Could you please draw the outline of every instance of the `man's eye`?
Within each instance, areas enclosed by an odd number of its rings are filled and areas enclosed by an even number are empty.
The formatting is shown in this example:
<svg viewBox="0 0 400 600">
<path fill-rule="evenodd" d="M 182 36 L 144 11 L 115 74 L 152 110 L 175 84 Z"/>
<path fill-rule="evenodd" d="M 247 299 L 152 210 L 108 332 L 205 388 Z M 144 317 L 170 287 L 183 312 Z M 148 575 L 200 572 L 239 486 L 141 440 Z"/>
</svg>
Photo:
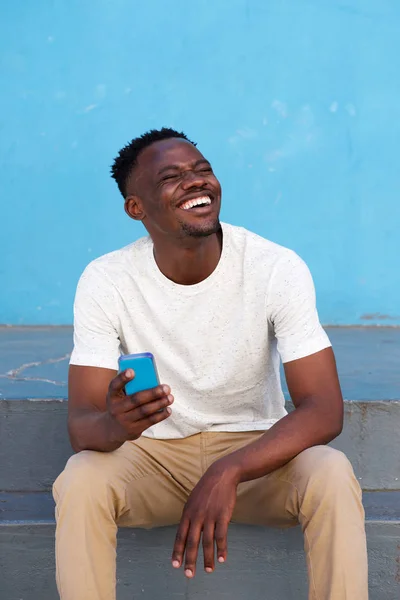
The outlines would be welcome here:
<svg viewBox="0 0 400 600">
<path fill-rule="evenodd" d="M 200 172 L 205 172 L 209 173 L 213 171 L 212 170 L 211 167 L 205 167 L 201 169 L 200 168 Z"/>
<path fill-rule="evenodd" d="M 177 174 L 171 174 L 169 175 L 165 175 L 167 176 L 163 177 L 162 181 L 166 181 L 175 179 L 176 177 L 177 179 Z"/>
</svg>

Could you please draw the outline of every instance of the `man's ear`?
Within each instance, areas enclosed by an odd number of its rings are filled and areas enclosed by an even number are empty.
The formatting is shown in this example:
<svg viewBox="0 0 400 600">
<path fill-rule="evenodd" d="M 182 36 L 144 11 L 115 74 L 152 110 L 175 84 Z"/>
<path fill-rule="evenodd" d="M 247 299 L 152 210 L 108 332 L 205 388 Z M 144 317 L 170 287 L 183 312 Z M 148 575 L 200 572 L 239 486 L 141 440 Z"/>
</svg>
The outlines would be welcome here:
<svg viewBox="0 0 400 600">
<path fill-rule="evenodd" d="M 135 195 L 131 195 L 125 198 L 124 208 L 127 215 L 131 218 L 135 220 L 141 221 L 145 218 L 145 214 L 140 197 Z"/>
</svg>

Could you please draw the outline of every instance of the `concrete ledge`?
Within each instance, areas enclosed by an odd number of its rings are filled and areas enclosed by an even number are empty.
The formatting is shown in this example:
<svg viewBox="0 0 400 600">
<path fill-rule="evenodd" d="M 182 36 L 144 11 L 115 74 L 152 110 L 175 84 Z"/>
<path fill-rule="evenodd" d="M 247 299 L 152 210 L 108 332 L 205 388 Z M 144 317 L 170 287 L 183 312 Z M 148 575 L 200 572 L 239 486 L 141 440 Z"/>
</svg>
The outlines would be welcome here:
<svg viewBox="0 0 400 600">
<path fill-rule="evenodd" d="M 68 357 L 72 344 L 72 328 L 6 328 L 0 328 L 0 489 L 7 492 L 0 494 L 0 597 L 6 600 L 55 600 L 57 596 L 54 580 L 54 504 L 48 491 L 71 453 L 66 430 L 66 380 Z M 344 432 L 333 444 L 348 455 L 364 490 L 394 490 L 364 493 L 370 566 L 370 600 L 393 600 L 400 597 L 400 490 L 399 473 L 400 439 L 400 328 L 327 328 L 337 356 L 338 367 L 346 403 Z M 205 575 L 200 563 L 195 581 L 189 581 L 171 568 L 169 562 L 175 528 L 151 530 L 120 530 L 118 549 L 118 600 L 129 600 L 135 597 L 151 600 L 158 597 L 192 600 L 211 598 L 238 600 L 246 598 L 253 600 L 307 600 L 306 573 L 301 534 L 298 528 L 286 531 L 231 525 L 229 540 L 229 560 L 212 575 Z"/>
<path fill-rule="evenodd" d="M 345 420 L 342 434 L 335 440 L 330 445 L 344 452 L 352 463 L 356 475 L 363 490 L 400 490 L 400 401 L 381 402 L 345 402 Z"/>
<path fill-rule="evenodd" d="M 177 572 L 170 567 L 170 555 L 176 528 L 165 528 L 148 531 L 124 529 L 120 531 L 118 541 L 118 600 L 169 598 L 173 599 L 200 600 L 207 598 L 237 600 L 248 598 L 255 600 L 307 600 L 306 570 L 300 528 L 281 531 L 263 528 L 231 525 L 229 536 L 229 557 L 226 564 L 218 567 L 214 574 L 206 575 L 199 560 L 197 577 L 191 581 L 186 581 L 181 571 Z M 0 526 L 0 569 L 2 573 L 0 584 L 0 597 L 6 600 L 55 600 L 57 596 L 54 580 L 54 526 L 49 524 L 10 524 Z M 399 597 L 400 591 L 399 581 L 398 546 L 400 535 L 400 521 L 373 520 L 367 523 L 367 529 L 370 563 L 370 600 L 393 600 Z"/>
<path fill-rule="evenodd" d="M 67 400 L 0 400 L 0 455 L 2 459 L 0 463 L 0 490 L 8 491 L 21 490 L 43 491 L 51 489 L 52 484 L 57 476 L 63 469 L 66 461 L 72 453 L 67 431 Z"/>
<path fill-rule="evenodd" d="M 49 491 L 53 482 L 63 468 L 68 458 L 72 453 L 67 434 L 67 401 L 43 399 L 27 400 L 0 400 L 0 456 L 7 458 L 0 463 L 0 491 Z M 400 445 L 400 401 L 392 401 L 345 402 L 345 423 L 343 433 L 331 445 L 344 451 L 352 463 L 363 490 L 375 490 L 379 489 L 400 490 L 400 471 L 399 467 Z M 289 411 L 293 407 L 288 403 Z"/>
<path fill-rule="evenodd" d="M 0 326 L 0 398 L 8 399 L 43 398 L 67 398 L 67 374 L 69 355 L 72 349 L 72 327 L 12 327 Z M 335 351 L 344 397 L 348 400 L 361 401 L 400 400 L 400 327 L 325 327 Z"/>
<path fill-rule="evenodd" d="M 68 358 L 72 345 L 72 327 L 0 327 L 0 457 L 0 490 L 28 490 L 41 491 L 50 489 L 53 481 L 63 468 L 72 451 L 68 441 L 66 420 L 67 416 L 67 376 Z M 400 328 L 379 327 L 369 328 L 332 327 L 327 329 L 336 353 L 339 373 L 345 399 L 345 426 L 342 434 L 332 445 L 344 451 L 352 462 L 363 489 L 367 490 L 384 489 L 393 490 L 400 489 L 400 476 L 398 462 L 400 451 Z"/>
<path fill-rule="evenodd" d="M 0 524 L 7 524 L 54 523 L 54 502 L 51 493 L 45 492 L 30 492 L 26 493 L 16 492 L 0 492 Z M 400 521 L 400 491 L 379 491 L 375 492 L 363 492 L 363 503 L 367 521 L 373 520 Z"/>
</svg>

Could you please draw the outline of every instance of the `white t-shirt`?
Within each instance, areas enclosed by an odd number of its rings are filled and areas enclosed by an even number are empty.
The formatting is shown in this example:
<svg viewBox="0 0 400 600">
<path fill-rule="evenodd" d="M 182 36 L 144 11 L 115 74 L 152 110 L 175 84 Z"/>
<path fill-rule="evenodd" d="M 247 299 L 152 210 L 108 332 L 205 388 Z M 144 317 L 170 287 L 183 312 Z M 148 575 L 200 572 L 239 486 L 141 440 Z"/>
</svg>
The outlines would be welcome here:
<svg viewBox="0 0 400 600">
<path fill-rule="evenodd" d="M 143 435 L 154 438 L 182 438 L 204 431 L 241 431 L 266 430 L 286 414 L 280 380 L 279 357 L 286 362 L 307 356 L 330 346 L 330 342 L 318 319 L 313 281 L 307 266 L 295 253 L 239 227 L 223 224 L 223 248 L 220 260 L 214 272 L 205 280 L 195 285 L 179 285 L 166 278 L 158 268 L 153 255 L 153 244 L 149 236 L 97 259 L 88 265 L 79 281 L 74 306 L 74 347 L 70 364 L 117 369 L 119 354 L 150 352 L 154 354 L 161 382 L 169 385 L 175 398 L 171 417 L 147 430 Z"/>
</svg>

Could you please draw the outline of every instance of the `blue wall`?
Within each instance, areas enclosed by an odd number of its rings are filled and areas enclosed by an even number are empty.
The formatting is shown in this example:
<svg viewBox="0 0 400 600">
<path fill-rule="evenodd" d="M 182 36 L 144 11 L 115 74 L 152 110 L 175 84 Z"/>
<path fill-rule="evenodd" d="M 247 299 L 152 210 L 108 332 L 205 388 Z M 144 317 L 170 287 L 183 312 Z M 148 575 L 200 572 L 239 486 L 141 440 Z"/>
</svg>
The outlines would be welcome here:
<svg viewBox="0 0 400 600">
<path fill-rule="evenodd" d="M 128 243 L 144 234 L 142 228 L 125 217 L 122 199 L 108 173 L 113 156 L 126 141 L 147 129 L 164 125 L 183 128 L 212 162 L 224 188 L 223 219 L 244 226 L 297 251 L 310 265 L 317 287 L 321 320 L 327 324 L 400 324 L 400 149 L 400 3 L 396 0 L 175 0 L 167 3 L 160 0 L 38 0 L 2 2 L 0 18 L 1 87 L 0 104 L 1 287 L 0 322 L 19 324 L 66 324 L 72 321 L 72 301 L 77 280 L 86 263 L 97 256 Z"/>
</svg>

